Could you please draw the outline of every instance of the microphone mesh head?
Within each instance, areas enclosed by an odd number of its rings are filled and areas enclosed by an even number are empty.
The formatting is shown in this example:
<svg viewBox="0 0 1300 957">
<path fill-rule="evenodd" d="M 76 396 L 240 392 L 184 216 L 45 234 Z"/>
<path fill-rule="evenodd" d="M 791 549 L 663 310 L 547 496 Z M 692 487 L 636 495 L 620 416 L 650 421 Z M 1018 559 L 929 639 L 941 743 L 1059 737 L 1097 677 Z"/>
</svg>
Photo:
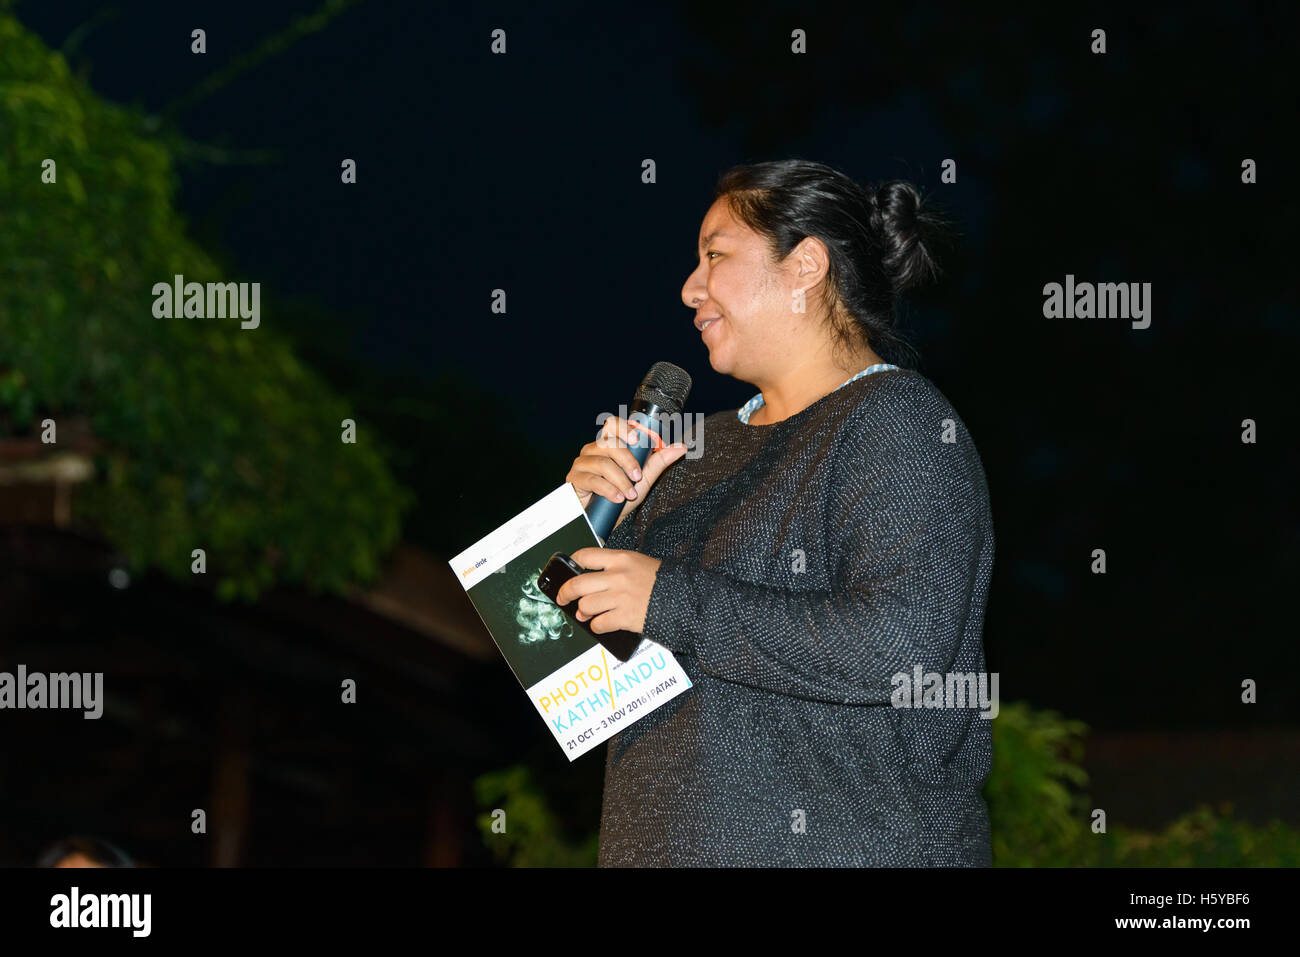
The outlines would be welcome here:
<svg viewBox="0 0 1300 957">
<path fill-rule="evenodd" d="M 692 386 L 692 379 L 686 371 L 671 363 L 662 361 L 654 364 L 647 373 L 635 395 L 634 401 L 644 401 L 658 406 L 669 413 L 681 413 Z"/>
</svg>

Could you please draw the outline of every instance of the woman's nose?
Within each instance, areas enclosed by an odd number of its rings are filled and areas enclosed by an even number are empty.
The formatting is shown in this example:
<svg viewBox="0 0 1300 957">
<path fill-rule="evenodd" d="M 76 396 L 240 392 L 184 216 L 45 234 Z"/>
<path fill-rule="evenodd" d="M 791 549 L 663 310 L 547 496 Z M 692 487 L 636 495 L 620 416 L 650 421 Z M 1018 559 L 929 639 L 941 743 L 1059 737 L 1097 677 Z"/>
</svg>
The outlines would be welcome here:
<svg viewBox="0 0 1300 957">
<path fill-rule="evenodd" d="M 698 268 L 687 279 L 682 290 L 682 300 L 689 308 L 697 308 L 707 297 L 707 288 L 701 278 Z"/>
</svg>

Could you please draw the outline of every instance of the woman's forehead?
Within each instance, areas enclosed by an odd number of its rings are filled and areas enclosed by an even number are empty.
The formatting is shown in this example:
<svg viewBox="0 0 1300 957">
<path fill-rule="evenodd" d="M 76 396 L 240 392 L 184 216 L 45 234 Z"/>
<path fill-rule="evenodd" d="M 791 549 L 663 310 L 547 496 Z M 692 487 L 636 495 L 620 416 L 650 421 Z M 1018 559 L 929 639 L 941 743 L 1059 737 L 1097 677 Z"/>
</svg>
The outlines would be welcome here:
<svg viewBox="0 0 1300 957">
<path fill-rule="evenodd" d="M 719 199 L 709 210 L 702 224 L 699 239 L 699 244 L 702 249 L 714 238 L 737 238 L 745 229 L 741 223 L 734 219 L 724 199 Z"/>
</svg>

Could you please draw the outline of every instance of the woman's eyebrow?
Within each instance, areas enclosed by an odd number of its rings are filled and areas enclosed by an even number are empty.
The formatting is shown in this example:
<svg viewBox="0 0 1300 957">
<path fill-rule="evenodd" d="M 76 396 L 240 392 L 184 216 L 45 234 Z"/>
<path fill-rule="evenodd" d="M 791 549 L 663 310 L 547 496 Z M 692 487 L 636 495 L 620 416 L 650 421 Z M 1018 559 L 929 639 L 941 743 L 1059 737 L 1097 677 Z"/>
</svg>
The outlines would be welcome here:
<svg viewBox="0 0 1300 957">
<path fill-rule="evenodd" d="M 721 230 L 717 230 L 707 236 L 703 237 L 700 241 L 699 248 L 701 249 L 708 245 L 714 238 L 723 237 L 729 235 Z"/>
</svg>

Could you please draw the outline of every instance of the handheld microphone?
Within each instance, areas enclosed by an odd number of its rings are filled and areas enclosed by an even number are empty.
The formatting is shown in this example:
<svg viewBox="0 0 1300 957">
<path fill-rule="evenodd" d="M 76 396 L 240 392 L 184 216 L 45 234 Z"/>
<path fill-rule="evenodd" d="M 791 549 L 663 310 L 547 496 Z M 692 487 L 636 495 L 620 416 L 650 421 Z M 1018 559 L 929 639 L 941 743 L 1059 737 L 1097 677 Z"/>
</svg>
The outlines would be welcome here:
<svg viewBox="0 0 1300 957">
<path fill-rule="evenodd" d="M 686 371 L 671 363 L 658 361 L 649 370 L 635 394 L 627 419 L 629 423 L 637 423 L 654 433 L 654 439 L 639 429 L 630 430 L 636 439 L 629 446 L 638 464 L 643 466 L 653 450 L 660 445 L 661 416 L 681 415 L 692 385 L 691 377 Z M 585 513 L 602 546 L 618 519 L 625 503 L 612 501 L 594 492 Z"/>
</svg>

